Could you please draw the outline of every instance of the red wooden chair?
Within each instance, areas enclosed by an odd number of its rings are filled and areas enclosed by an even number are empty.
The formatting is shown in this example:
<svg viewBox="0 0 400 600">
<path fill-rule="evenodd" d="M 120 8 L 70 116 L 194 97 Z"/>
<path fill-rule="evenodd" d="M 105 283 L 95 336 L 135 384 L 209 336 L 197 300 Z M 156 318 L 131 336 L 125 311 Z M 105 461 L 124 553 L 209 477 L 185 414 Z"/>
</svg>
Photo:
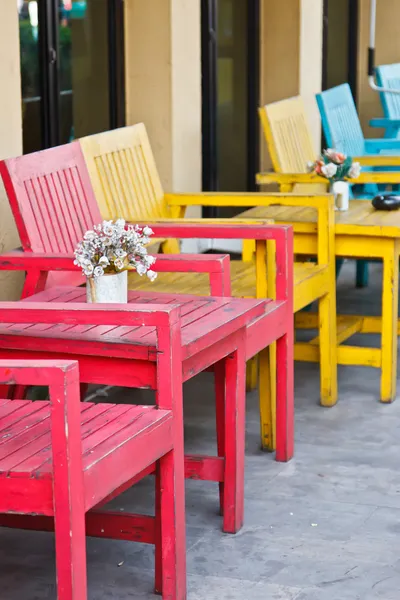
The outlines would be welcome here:
<svg viewBox="0 0 400 600">
<path fill-rule="evenodd" d="M 0 171 L 17 227 L 23 251 L 52 258 L 55 270 L 48 274 L 33 267 L 27 270 L 22 297 L 26 297 L 46 286 L 69 284 L 69 285 L 81 285 L 86 282 L 78 269 L 75 273 L 60 272 L 64 266 L 56 261 L 67 256 L 71 257 L 77 244 L 83 237 L 84 233 L 102 220 L 92 188 L 83 156 L 78 141 L 47 150 L 30 154 L 0 162 Z"/>
<path fill-rule="evenodd" d="M 186 600 L 186 579 L 183 436 L 181 403 L 171 393 L 169 406 L 143 406 L 79 403 L 79 375 L 77 362 L 73 361 L 0 361 L 0 382 L 49 385 L 50 402 L 41 402 L 0 400 L 0 525 L 13 527 L 55 530 L 58 600 L 87 600 L 87 592 L 85 535 L 118 539 L 135 539 L 156 544 L 156 590 L 167 600 Z M 115 513 L 92 509 L 130 482 L 137 482 L 156 462 L 156 517 Z M 129 316 L 138 323 L 157 324 L 171 331 L 177 318 L 176 309 L 159 306 L 159 310 L 151 314 L 135 309 Z M 171 354 L 171 347 L 162 343 L 164 352 Z"/>
</svg>

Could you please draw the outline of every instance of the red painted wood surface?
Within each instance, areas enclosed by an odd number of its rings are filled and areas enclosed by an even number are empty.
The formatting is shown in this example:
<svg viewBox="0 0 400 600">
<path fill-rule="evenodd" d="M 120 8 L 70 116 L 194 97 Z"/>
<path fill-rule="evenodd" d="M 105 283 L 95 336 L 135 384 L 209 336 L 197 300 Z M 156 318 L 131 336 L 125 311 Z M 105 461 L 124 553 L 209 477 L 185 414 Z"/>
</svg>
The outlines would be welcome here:
<svg viewBox="0 0 400 600">
<path fill-rule="evenodd" d="M 32 257 L 32 261 L 24 264 L 19 256 L 0 256 L 0 269 L 19 269 L 27 272 L 23 294 L 26 298 L 58 280 L 75 283 L 82 280 L 78 272 L 66 273 L 73 261 L 68 258 L 85 231 L 101 219 L 79 144 L 75 142 L 70 145 L 0 162 L 0 171 L 16 221 L 25 254 Z M 246 343 L 246 354 L 249 358 L 262 348 L 261 327 L 266 335 L 263 341 L 267 344 L 286 335 L 292 340 L 292 276 L 293 246 L 292 233 L 289 227 L 260 224 L 252 225 L 230 223 L 222 224 L 204 223 L 198 224 L 179 221 L 152 225 L 157 237 L 197 238 L 214 238 L 272 240 L 276 241 L 277 275 L 276 279 L 277 303 L 269 305 L 266 315 L 249 327 Z M 100 345 L 115 344 L 113 328 L 96 327 L 97 334 L 101 333 L 95 359 L 81 361 L 82 376 L 87 380 L 96 366 L 99 371 L 98 383 L 117 383 L 121 385 L 140 385 L 156 387 L 156 374 L 149 364 L 141 370 L 135 362 L 135 370 L 142 374 L 135 378 L 125 375 L 129 365 L 122 363 L 123 358 L 132 361 L 133 357 L 119 347 L 120 355 L 114 355 L 114 364 L 100 358 Z M 277 370 L 278 390 L 287 409 L 276 413 L 287 417 L 282 426 L 278 426 L 278 431 L 286 431 L 290 436 L 293 430 L 293 376 L 289 341 Z M 210 270 L 191 256 L 188 270 L 209 272 L 212 295 L 228 295 L 230 291 L 230 280 L 226 269 L 220 272 Z M 209 367 L 219 358 L 214 343 L 212 353 L 193 345 L 192 356 L 203 353 L 200 361 L 186 361 L 183 377 L 187 379 L 200 371 L 206 354 Z M 64 338 L 53 342 L 55 353 L 62 356 L 67 344 L 69 356 L 73 356 L 73 344 Z M 81 339 L 90 342 L 94 327 L 84 327 L 74 329 Z M 277 450 L 277 460 L 287 460 L 292 454 L 293 442 L 285 445 L 285 451 Z M 183 259 L 176 258 L 173 266 L 179 273 Z M 25 339 L 25 349 L 35 349 L 32 339 Z M 63 271 L 46 276 L 49 267 Z M 125 336 L 130 336 L 132 331 L 125 329 Z M 47 336 L 47 328 L 42 326 L 43 334 Z M 144 356 L 136 355 L 137 362 Z M 117 369 L 118 356 L 121 360 Z"/>
<path fill-rule="evenodd" d="M 157 396 L 157 406 L 142 406 L 81 403 L 79 391 L 80 382 L 78 364 L 72 361 L 0 361 L 0 385 L 49 385 L 50 402 L 41 402 L 0 400 L 0 525 L 55 531 L 57 576 L 57 597 L 61 600 L 87 600 L 85 526 L 89 535 L 120 539 L 133 539 L 155 544 L 158 557 L 156 581 L 164 600 L 186 600 L 186 574 L 183 433 L 181 364 L 180 359 L 180 322 L 177 308 L 152 312 L 152 322 L 157 323 L 157 347 L 162 357 L 157 368 L 163 385 Z M 133 482 L 138 475 L 147 475 L 149 465 L 157 470 L 156 484 L 159 500 L 154 518 L 144 516 L 87 511 L 117 490 L 121 491 L 125 482 Z"/>
<path fill-rule="evenodd" d="M 99 222 L 98 211 L 80 150 L 73 143 L 66 149 L 53 149 L 2 163 L 0 169 L 14 213 L 23 244 L 24 255 L 12 253 L 0 257 L 0 269 L 27 270 L 24 298 L 44 289 L 46 282 L 46 269 L 72 269 L 71 250 L 88 227 L 82 216 L 82 201 L 93 222 Z M 156 232 L 169 227 L 172 237 L 214 237 L 275 240 L 277 249 L 277 301 L 252 306 L 246 314 L 233 305 L 215 305 L 212 298 L 195 300 L 188 296 L 165 295 L 156 298 L 150 294 L 140 294 L 140 302 L 180 304 L 182 316 L 182 378 L 185 380 L 231 355 L 235 334 L 240 327 L 248 326 L 246 341 L 246 357 L 252 356 L 268 344 L 283 336 L 293 325 L 291 305 L 292 234 L 290 228 L 267 225 L 246 226 L 234 223 L 216 227 L 212 224 L 175 223 L 154 225 Z M 9 356 L 7 348 L 12 347 L 14 356 L 29 357 L 33 354 L 38 357 L 67 357 L 79 360 L 82 381 L 158 389 L 156 336 L 153 326 L 141 327 L 128 321 L 107 323 L 103 321 L 80 319 L 76 322 L 73 315 L 62 314 L 54 307 L 53 320 L 42 322 L 41 312 L 32 312 L 31 322 L 25 324 L 11 312 L 3 320 L 13 323 L 0 329 L 0 356 Z M 225 296 L 231 292 L 226 257 L 171 257 L 170 268 L 179 271 L 209 272 L 211 294 Z M 67 297 L 34 296 L 33 300 L 43 302 L 81 302 L 85 299 L 81 291 L 72 289 Z M 55 244 L 49 238 L 49 233 L 61 235 L 65 227 L 72 232 L 69 239 Z M 209 461 L 197 470 L 205 477 L 215 478 L 215 469 Z M 287 409 L 285 413 L 289 420 L 293 418 L 293 398 L 286 398 Z M 196 463 L 187 462 L 186 473 L 193 472 Z M 158 270 L 164 269 L 164 259 L 160 259 Z M 287 360 L 285 369 L 290 374 L 292 367 Z M 285 439 L 282 446 L 289 448 L 290 444 Z M 291 432 L 291 426 L 279 430 Z M 45 229 L 42 237 L 39 225 Z"/>
<path fill-rule="evenodd" d="M 222 385 L 220 399 L 222 406 L 237 407 L 229 410 L 230 417 L 222 423 L 224 442 L 219 447 L 219 457 L 187 457 L 185 471 L 189 477 L 220 482 L 228 492 L 224 506 L 224 529 L 231 532 L 239 529 L 243 520 L 243 462 L 240 457 L 244 452 L 243 435 L 244 389 L 242 388 L 247 336 L 242 339 L 239 351 L 238 332 L 242 337 L 247 324 L 249 332 L 255 326 L 259 336 L 251 335 L 251 351 L 255 353 L 262 347 L 284 334 L 283 316 L 286 316 L 286 326 L 290 322 L 285 302 L 267 302 L 263 300 L 249 300 L 135 292 L 130 292 L 129 305 L 107 306 L 83 304 L 84 290 L 77 288 L 52 288 L 18 303 L 3 303 L 0 307 L 2 320 L 11 324 L 0 326 L 0 356 L 36 357 L 73 357 L 80 361 L 81 380 L 94 383 L 98 382 L 139 387 L 166 388 L 165 384 L 158 382 L 159 362 L 164 355 L 160 352 L 155 330 L 150 324 L 155 309 L 160 309 L 158 320 L 164 332 L 165 324 L 174 325 L 178 310 L 181 316 L 180 346 L 174 357 L 178 360 L 180 379 L 187 379 L 215 363 L 235 362 L 237 374 L 224 370 L 223 376 L 228 383 Z M 292 444 L 283 439 L 282 444 L 285 448 Z M 231 359 L 236 354 L 241 357 L 239 361 Z M 289 407 L 291 399 L 285 398 L 285 402 Z M 110 491 L 101 489 L 105 496 Z"/>
<path fill-rule="evenodd" d="M 156 351 L 156 317 L 162 323 L 168 323 L 170 312 L 175 319 L 180 311 L 182 328 L 181 337 L 183 361 L 210 348 L 253 320 L 264 315 L 266 310 L 275 313 L 276 303 L 262 300 L 228 298 L 202 297 L 187 295 L 144 292 L 130 292 L 128 305 L 91 305 L 85 303 L 85 290 L 81 288 L 52 288 L 21 302 L 1 303 L 0 348 L 77 353 L 89 353 L 93 356 L 116 357 L 155 361 L 157 357 Z"/>
<path fill-rule="evenodd" d="M 86 535 L 90 537 L 95 537 L 128 541 L 150 544 L 155 544 L 156 539 L 155 532 L 155 517 L 147 515 L 139 515 L 126 512 L 108 511 L 100 511 L 94 510 L 86 513 L 85 519 Z M 39 515 L 7 514 L 0 514 L 0 527 L 16 528 L 26 530 L 54 532 L 54 517 Z"/>
<path fill-rule="evenodd" d="M 66 277 L 68 272 L 75 273 L 80 276 L 81 269 L 74 262 L 74 256 L 70 254 L 49 254 L 26 252 L 22 250 L 16 250 L 0 255 L 0 270 L 26 271 L 27 275 L 22 296 L 25 298 L 44 290 L 49 276 L 49 271 L 56 272 L 65 272 Z M 229 296 L 231 292 L 229 255 L 194 255 L 190 254 L 168 255 L 156 255 L 156 262 L 153 267 L 156 272 L 183 273 L 197 272 L 202 273 L 209 273 L 210 285 L 210 294 L 217 296 Z"/>
<path fill-rule="evenodd" d="M 44 151 L 5 160 L 0 162 L 0 171 L 15 220 L 23 249 L 29 252 L 51 254 L 72 254 L 76 245 L 86 231 L 102 221 L 90 182 L 82 153 L 78 141 L 70 144 Z M 77 285 L 84 281 L 80 274 L 64 273 L 60 274 L 52 273 L 49 281 L 50 285 L 67 283 Z"/>
</svg>

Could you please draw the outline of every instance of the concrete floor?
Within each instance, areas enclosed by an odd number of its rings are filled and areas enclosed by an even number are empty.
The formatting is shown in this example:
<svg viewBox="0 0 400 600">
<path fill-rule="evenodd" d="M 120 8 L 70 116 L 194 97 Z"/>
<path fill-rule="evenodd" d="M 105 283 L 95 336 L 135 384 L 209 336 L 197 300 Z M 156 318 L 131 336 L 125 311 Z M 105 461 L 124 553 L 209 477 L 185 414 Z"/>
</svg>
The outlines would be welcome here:
<svg viewBox="0 0 400 600">
<path fill-rule="evenodd" d="M 258 446 L 258 418 L 256 394 L 249 394 L 246 449 L 246 516 L 244 529 L 235 536 L 223 535 L 220 530 L 221 521 L 217 513 L 217 485 L 192 481 L 187 482 L 188 598 L 194 600 L 398 600 L 400 596 L 400 473 L 399 465 L 400 402 L 383 406 L 377 401 L 379 392 L 379 373 L 373 369 L 345 367 L 339 369 L 340 402 L 333 409 L 324 409 L 318 406 L 318 369 L 316 365 L 296 364 L 296 457 L 290 464 L 277 464 L 271 455 L 260 453 Z M 89 539 L 88 546 L 89 599 L 94 600 L 119 600 L 152 599 L 153 551 L 151 547 L 131 543 Z M 53 537 L 48 534 L 19 532 L 2 529 L 0 533 L 0 598 L 6 600 L 42 600 L 56 598 Z M 185 388 L 185 432 L 187 447 L 200 452 L 210 450 L 214 443 L 213 398 L 212 378 L 206 374 L 191 382 Z M 366 315 L 379 311 L 380 285 L 380 266 L 373 267 L 370 288 L 363 290 L 354 290 L 354 265 L 348 264 L 339 281 L 340 310 L 350 312 L 361 305 Z M 114 508 L 151 512 L 153 503 L 152 484 L 147 479 L 113 503 Z M 135 400 L 146 401 L 148 396 L 135 392 L 132 396 Z M 371 335 L 371 342 L 376 344 L 377 338 Z M 118 391 L 119 396 L 126 399 L 124 392 Z"/>
</svg>

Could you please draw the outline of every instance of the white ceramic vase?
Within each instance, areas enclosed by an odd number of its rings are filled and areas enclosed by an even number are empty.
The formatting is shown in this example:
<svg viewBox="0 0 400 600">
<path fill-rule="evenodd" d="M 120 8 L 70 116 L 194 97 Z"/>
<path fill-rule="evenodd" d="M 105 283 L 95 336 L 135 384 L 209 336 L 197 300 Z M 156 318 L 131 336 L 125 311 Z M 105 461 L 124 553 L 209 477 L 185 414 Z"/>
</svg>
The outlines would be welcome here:
<svg viewBox="0 0 400 600">
<path fill-rule="evenodd" d="M 331 193 L 333 193 L 335 197 L 335 201 L 336 209 L 340 211 L 344 211 L 348 210 L 349 206 L 349 196 L 350 192 L 349 183 L 345 181 L 336 181 L 331 184 Z"/>
<path fill-rule="evenodd" d="M 123 271 L 115 274 L 107 274 L 100 277 L 87 279 L 86 289 L 87 301 L 89 303 L 128 303 L 128 284 L 127 271 Z"/>
</svg>

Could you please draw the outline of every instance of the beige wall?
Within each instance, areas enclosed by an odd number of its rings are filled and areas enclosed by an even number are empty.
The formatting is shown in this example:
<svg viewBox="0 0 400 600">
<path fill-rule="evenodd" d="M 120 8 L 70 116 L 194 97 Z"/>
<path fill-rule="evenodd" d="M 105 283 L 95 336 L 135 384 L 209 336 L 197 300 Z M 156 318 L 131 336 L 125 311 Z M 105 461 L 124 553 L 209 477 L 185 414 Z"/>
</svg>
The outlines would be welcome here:
<svg viewBox="0 0 400 600">
<path fill-rule="evenodd" d="M 322 79 L 322 59 L 323 37 L 323 0 L 301 0 L 300 39 L 299 66 L 299 93 L 303 97 L 314 142 L 315 151 L 320 151 L 321 139 L 321 126 L 319 112 L 315 98 L 315 94 L 321 91 Z"/>
<path fill-rule="evenodd" d="M 318 112 L 315 100 L 315 94 L 321 90 L 322 74 L 322 26 L 323 0 L 285 0 L 285 9 L 282 11 L 282 3 L 275 0 L 261 0 L 261 77 L 260 86 L 261 96 L 260 100 L 262 105 L 300 94 L 304 96 L 310 124 L 315 142 L 316 152 L 320 146 L 320 124 Z M 268 169 L 271 165 L 266 148 L 265 140 L 262 135 L 262 169 Z"/>
<path fill-rule="evenodd" d="M 197 191 L 201 189 L 201 87 L 200 0 L 152 0 L 148 2 L 141 0 L 125 0 L 126 76 L 127 125 L 143 121 L 147 128 L 163 185 L 167 191 Z"/>
<path fill-rule="evenodd" d="M 0 113 L 2 117 L 0 121 L 0 159 L 22 154 L 21 94 L 20 79 L 18 13 L 15 1 L 5 0 L 0 0 L 0 12 L 1 16 L 0 25 L 0 78 L 2 89 L 0 96 Z M 2 184 L 0 182 L 0 252 L 8 251 L 19 246 L 19 241 L 14 222 Z M 22 284 L 22 276 L 11 273 L 0 272 L 0 300 L 10 300 L 17 299 L 20 295 Z"/>
<path fill-rule="evenodd" d="M 361 122 L 366 137 L 379 137 L 383 134 L 382 130 L 370 128 L 368 124 L 371 118 L 382 116 L 382 110 L 378 94 L 369 87 L 367 75 L 367 50 L 369 43 L 369 33 L 370 21 L 369 17 L 370 5 L 370 0 L 361 0 L 359 10 L 359 34 L 357 79 L 358 77 L 358 108 Z M 378 0 L 377 5 L 376 50 L 376 65 L 396 63 L 400 62 L 400 0 Z"/>
<path fill-rule="evenodd" d="M 285 10 L 281 10 L 283 5 L 275 0 L 261 0 L 261 29 L 260 33 L 261 71 L 260 77 L 261 103 L 266 104 L 297 94 L 299 90 L 299 43 L 300 21 L 300 0 L 285 0 Z"/>
</svg>

